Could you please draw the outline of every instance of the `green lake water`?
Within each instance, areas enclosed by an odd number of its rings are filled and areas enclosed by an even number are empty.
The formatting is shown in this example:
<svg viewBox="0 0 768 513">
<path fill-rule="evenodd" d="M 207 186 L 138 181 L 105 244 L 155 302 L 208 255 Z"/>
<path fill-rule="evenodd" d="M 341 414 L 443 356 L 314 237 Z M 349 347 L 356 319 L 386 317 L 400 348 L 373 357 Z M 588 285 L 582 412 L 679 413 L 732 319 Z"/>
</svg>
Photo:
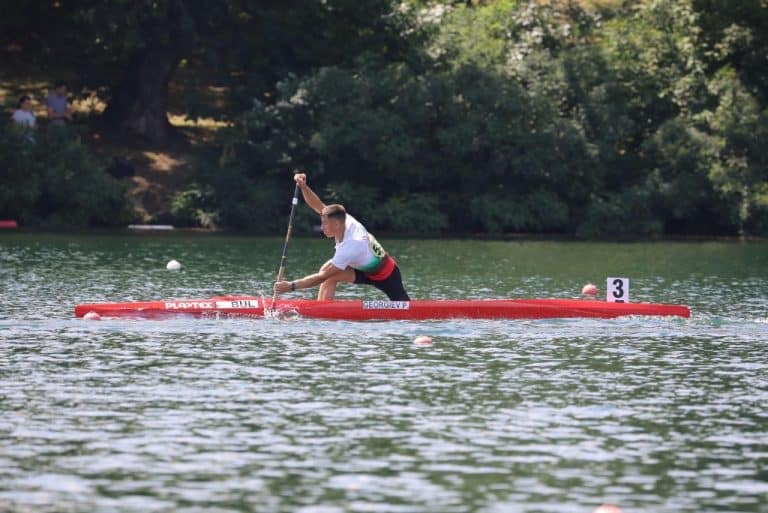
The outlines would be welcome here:
<svg viewBox="0 0 768 513">
<path fill-rule="evenodd" d="M 310 320 L 84 320 L 72 318 L 75 303 L 203 297 L 224 294 L 269 294 L 282 251 L 282 239 L 194 235 L 48 235 L 0 233 L 0 512 L 304 512 L 513 512 L 589 513 L 602 502 L 618 503 L 626 513 L 768 512 L 768 242 L 705 242 L 610 243 L 379 240 L 399 261 L 411 298 L 573 298 L 587 281 L 597 284 L 604 298 L 606 276 L 631 278 L 631 301 L 688 304 L 692 319 L 658 318 L 418 322 L 355 322 Z M 312 272 L 332 254 L 331 243 L 316 237 L 293 240 L 289 252 L 287 276 L 292 279 Z M 339 298 L 384 298 L 376 289 L 350 286 L 339 289 Z M 170 258 L 183 263 L 181 272 L 166 271 Z M 415 336 L 431 335 L 433 345 L 415 345 Z M 290 297 L 312 297 L 311 291 L 299 291 Z"/>
</svg>

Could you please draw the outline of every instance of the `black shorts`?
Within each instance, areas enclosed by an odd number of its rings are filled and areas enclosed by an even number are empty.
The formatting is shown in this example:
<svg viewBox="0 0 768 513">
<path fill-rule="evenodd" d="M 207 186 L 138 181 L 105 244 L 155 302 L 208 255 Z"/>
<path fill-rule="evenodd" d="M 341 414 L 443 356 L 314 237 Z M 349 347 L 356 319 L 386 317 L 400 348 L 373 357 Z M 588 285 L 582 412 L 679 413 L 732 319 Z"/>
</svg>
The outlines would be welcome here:
<svg viewBox="0 0 768 513">
<path fill-rule="evenodd" d="M 398 266 L 395 266 L 389 277 L 384 280 L 378 281 L 371 280 L 366 274 L 359 270 L 355 269 L 355 284 L 366 284 L 371 285 L 384 292 L 391 301 L 411 301 L 403 286 L 401 274 Z"/>
</svg>

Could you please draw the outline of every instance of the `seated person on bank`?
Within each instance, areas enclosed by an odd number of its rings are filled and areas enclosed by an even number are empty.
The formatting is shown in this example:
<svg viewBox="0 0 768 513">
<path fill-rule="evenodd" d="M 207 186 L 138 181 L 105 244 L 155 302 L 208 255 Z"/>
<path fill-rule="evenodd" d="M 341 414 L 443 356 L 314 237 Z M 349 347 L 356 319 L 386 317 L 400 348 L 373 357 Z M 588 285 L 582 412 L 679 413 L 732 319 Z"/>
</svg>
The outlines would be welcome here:
<svg viewBox="0 0 768 513">
<path fill-rule="evenodd" d="M 23 95 L 19 100 L 17 105 L 17 109 L 12 116 L 13 121 L 19 125 L 30 128 L 34 128 L 36 124 L 36 119 L 34 114 L 32 111 L 32 106 L 31 97 L 27 95 Z"/>
</svg>

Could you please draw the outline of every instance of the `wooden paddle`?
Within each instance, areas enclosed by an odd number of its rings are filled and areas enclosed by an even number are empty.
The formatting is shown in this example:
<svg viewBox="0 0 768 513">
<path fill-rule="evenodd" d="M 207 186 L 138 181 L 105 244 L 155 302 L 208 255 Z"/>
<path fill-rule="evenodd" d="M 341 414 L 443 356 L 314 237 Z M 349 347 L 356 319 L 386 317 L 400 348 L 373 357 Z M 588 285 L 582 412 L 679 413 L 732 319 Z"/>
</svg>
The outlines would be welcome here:
<svg viewBox="0 0 768 513">
<path fill-rule="evenodd" d="M 283 281 L 284 277 L 286 258 L 287 260 L 287 252 L 290 239 L 292 232 L 293 222 L 300 189 L 298 182 L 293 193 L 292 204 L 288 224 L 282 255 L 277 277 L 277 281 Z M 273 294 L 272 308 L 277 298 L 277 294 L 276 290 Z"/>
</svg>

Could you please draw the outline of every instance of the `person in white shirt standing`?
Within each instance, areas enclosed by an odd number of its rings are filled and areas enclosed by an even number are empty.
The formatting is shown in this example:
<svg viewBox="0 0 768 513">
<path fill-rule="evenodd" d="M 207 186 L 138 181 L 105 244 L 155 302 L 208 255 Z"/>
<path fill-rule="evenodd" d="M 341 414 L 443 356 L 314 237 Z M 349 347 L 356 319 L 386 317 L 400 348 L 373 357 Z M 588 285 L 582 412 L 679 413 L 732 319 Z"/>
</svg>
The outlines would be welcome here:
<svg viewBox="0 0 768 513">
<path fill-rule="evenodd" d="M 31 97 L 27 95 L 23 95 L 19 100 L 17 106 L 17 110 L 13 113 L 12 118 L 15 123 L 30 128 L 35 128 L 36 124 L 36 119 L 34 114 L 32 111 L 32 106 Z"/>
<path fill-rule="evenodd" d="M 341 282 L 372 285 L 382 291 L 393 301 L 409 301 L 410 299 L 403 285 L 400 270 L 395 261 L 361 223 L 347 213 L 344 207 L 339 204 L 325 205 L 306 183 L 306 175 L 300 172 L 293 177 L 300 189 L 306 204 L 321 216 L 321 228 L 325 236 L 335 240 L 335 252 L 333 258 L 324 264 L 318 272 L 293 281 L 279 281 L 274 284 L 274 292 L 280 293 L 319 286 L 317 300 L 334 300 L 337 283 Z"/>
</svg>

